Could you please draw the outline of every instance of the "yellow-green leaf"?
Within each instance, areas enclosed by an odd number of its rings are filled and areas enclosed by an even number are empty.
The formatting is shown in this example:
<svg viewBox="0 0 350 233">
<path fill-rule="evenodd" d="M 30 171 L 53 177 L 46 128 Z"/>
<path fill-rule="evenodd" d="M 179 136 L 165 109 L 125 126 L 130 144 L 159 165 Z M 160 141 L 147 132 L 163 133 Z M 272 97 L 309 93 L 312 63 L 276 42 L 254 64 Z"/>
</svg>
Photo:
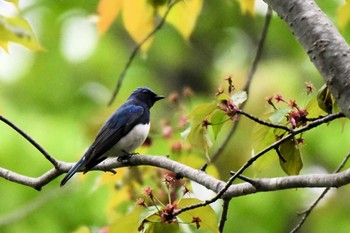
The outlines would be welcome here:
<svg viewBox="0 0 350 233">
<path fill-rule="evenodd" d="M 226 116 L 225 112 L 219 109 L 216 109 L 212 115 L 210 120 L 212 129 L 214 134 L 214 137 L 216 140 L 217 136 L 221 130 L 221 129 L 225 122 L 225 116 Z"/>
<path fill-rule="evenodd" d="M 19 4 L 18 5 L 19 0 L 6 0 L 7 2 L 11 2 L 12 3 L 18 8 Z"/>
<path fill-rule="evenodd" d="M 84 226 L 80 226 L 79 228 L 72 232 L 75 233 L 90 233 L 91 232 L 89 228 L 90 227 Z"/>
<path fill-rule="evenodd" d="M 291 139 L 281 144 L 279 148 L 279 150 L 285 161 L 282 161 L 281 157 L 280 159 L 280 164 L 285 173 L 289 175 L 298 175 L 303 165 L 301 153 L 299 146 L 295 140 L 296 139 Z"/>
<path fill-rule="evenodd" d="M 123 232 L 132 233 L 138 233 L 138 227 L 140 223 L 141 215 L 144 209 L 141 207 L 137 207 L 129 213 L 121 217 L 116 219 L 110 226 L 109 233 L 119 233 L 121 230 L 122 228 Z"/>
<path fill-rule="evenodd" d="M 147 0 L 128 0 L 123 3 L 122 17 L 124 25 L 126 29 L 131 36 L 134 41 L 139 44 L 154 30 L 154 9 L 152 5 L 148 4 Z M 150 46 L 152 42 L 152 37 L 141 47 L 142 52 L 146 52 Z"/>
<path fill-rule="evenodd" d="M 189 132 L 187 136 L 187 139 L 192 146 L 206 150 L 212 146 L 212 144 L 209 137 L 208 130 L 206 126 L 203 126 L 203 122 L 204 120 L 208 120 L 209 116 L 213 113 L 213 111 L 217 109 L 216 104 L 215 102 L 211 103 L 208 103 L 199 105 L 189 114 L 189 118 L 191 122 L 191 127 Z"/>
<path fill-rule="evenodd" d="M 167 18 L 167 22 L 173 25 L 180 33 L 183 37 L 187 40 L 191 34 L 196 24 L 196 21 L 198 16 L 201 11 L 203 3 L 203 0 L 183 0 L 185 1 L 181 1 L 174 6 L 171 10 Z"/>
<path fill-rule="evenodd" d="M 337 19 L 339 27 L 342 30 L 344 30 L 346 26 L 350 23 L 350 1 L 348 0 L 343 4 L 343 5 L 339 7 L 339 9 L 337 13 Z"/>
<path fill-rule="evenodd" d="M 333 103 L 332 96 L 326 84 L 324 84 L 320 89 L 317 94 L 317 102 L 319 107 L 326 112 L 326 113 L 331 114 L 333 109 Z"/>
<path fill-rule="evenodd" d="M 287 108 L 285 109 L 281 109 L 277 110 L 270 115 L 269 118 L 270 122 L 274 124 L 280 124 L 283 119 L 285 119 L 286 114 L 291 111 L 289 110 L 291 109 L 287 109 Z"/>
<path fill-rule="evenodd" d="M 255 4 L 255 0 L 239 0 L 240 6 L 241 6 L 241 10 L 243 14 L 250 13 L 248 14 L 254 15 L 255 11 L 254 10 Z"/>
<path fill-rule="evenodd" d="M 314 97 L 309 100 L 306 106 L 306 109 L 308 113 L 308 117 L 312 118 L 316 118 L 320 116 L 325 115 L 325 111 L 324 111 L 319 107 L 317 99 L 317 98 L 316 94 Z"/>
<path fill-rule="evenodd" d="M 231 96 L 232 103 L 233 102 L 235 105 L 239 106 L 247 100 L 247 93 L 244 91 L 239 91 L 235 93 Z"/>
<path fill-rule="evenodd" d="M 28 22 L 24 19 L 19 17 L 8 17 L 0 16 L 0 46 L 7 50 L 7 42 L 14 42 L 22 45 L 34 51 L 45 50 L 41 46 L 36 38 L 32 29 Z"/>
<path fill-rule="evenodd" d="M 109 28 L 118 15 L 122 7 L 123 1 L 124 0 L 100 0 L 98 6 L 98 10 L 99 18 L 97 24 L 97 28 L 100 35 L 104 34 Z"/>
<path fill-rule="evenodd" d="M 208 206 L 201 207 L 191 210 L 182 213 L 178 216 L 181 221 L 187 223 L 191 223 L 194 217 L 198 217 L 201 221 L 199 230 L 208 231 L 214 233 L 218 233 L 218 223 L 216 214 L 210 206 L 211 205 L 206 205 Z M 198 199 L 194 198 L 184 198 L 178 203 L 178 207 L 181 208 L 195 204 L 202 202 Z M 195 228 L 195 223 L 191 224 L 192 228 Z"/>
</svg>

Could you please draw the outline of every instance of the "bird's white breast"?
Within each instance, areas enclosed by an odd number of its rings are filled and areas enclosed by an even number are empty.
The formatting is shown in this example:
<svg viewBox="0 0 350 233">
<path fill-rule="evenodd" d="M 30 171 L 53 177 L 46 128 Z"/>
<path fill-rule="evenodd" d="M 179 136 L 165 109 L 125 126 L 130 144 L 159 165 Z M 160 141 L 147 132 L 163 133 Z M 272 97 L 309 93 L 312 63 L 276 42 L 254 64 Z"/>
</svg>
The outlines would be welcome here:
<svg viewBox="0 0 350 233">
<path fill-rule="evenodd" d="M 130 153 L 134 152 L 134 150 L 143 144 L 146 139 L 149 132 L 150 126 L 149 122 L 148 124 L 140 124 L 136 126 L 127 134 L 116 143 L 106 154 L 108 157 L 112 156 L 114 156 L 112 157 L 125 155 L 125 152 Z"/>
</svg>

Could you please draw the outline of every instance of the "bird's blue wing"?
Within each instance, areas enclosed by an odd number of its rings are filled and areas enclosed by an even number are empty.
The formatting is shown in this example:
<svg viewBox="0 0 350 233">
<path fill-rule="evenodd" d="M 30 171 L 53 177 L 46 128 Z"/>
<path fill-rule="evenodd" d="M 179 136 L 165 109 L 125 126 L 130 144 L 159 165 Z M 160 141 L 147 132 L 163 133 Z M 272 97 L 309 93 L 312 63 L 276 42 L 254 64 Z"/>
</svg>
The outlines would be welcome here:
<svg viewBox="0 0 350 233">
<path fill-rule="evenodd" d="M 105 159 L 107 157 L 102 156 L 110 149 L 124 136 L 130 131 L 133 127 L 141 122 L 145 111 L 143 107 L 138 105 L 123 105 L 109 118 L 100 130 L 95 140 L 88 150 L 84 156 L 86 160 L 84 172 L 86 172 L 93 167 Z"/>
</svg>

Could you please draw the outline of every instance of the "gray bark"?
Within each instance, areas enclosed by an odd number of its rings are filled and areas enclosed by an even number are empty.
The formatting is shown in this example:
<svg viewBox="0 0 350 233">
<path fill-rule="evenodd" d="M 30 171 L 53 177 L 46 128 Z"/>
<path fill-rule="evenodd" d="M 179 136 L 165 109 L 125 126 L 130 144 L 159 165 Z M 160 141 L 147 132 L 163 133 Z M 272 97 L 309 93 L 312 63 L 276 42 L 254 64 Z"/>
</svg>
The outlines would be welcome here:
<svg viewBox="0 0 350 233">
<path fill-rule="evenodd" d="M 301 44 L 315 66 L 324 79 L 342 112 L 349 118 L 350 114 L 350 47 L 330 20 L 321 10 L 313 0 L 263 0 L 272 7 L 275 12 L 287 23 L 295 37 Z"/>
</svg>

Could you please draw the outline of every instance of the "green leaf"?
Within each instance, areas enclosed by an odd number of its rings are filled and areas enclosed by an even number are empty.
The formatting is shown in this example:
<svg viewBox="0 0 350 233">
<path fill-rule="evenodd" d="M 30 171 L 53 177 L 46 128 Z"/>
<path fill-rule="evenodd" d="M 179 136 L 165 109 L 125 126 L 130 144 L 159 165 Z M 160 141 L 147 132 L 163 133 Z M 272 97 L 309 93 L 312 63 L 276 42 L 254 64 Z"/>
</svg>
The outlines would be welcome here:
<svg viewBox="0 0 350 233">
<path fill-rule="evenodd" d="M 284 163 L 280 157 L 280 164 L 285 173 L 289 175 L 298 175 L 300 171 L 303 166 L 302 157 L 300 149 L 295 139 L 292 139 L 285 142 L 280 145 L 279 150 L 285 161 Z"/>
<path fill-rule="evenodd" d="M 14 42 L 22 45 L 34 51 L 45 50 L 41 46 L 37 40 L 31 27 L 28 22 L 24 19 L 19 17 L 8 17 L 0 16 L 0 46 L 4 48 L 7 52 L 7 42 Z"/>
<path fill-rule="evenodd" d="M 238 106 L 247 100 L 247 93 L 244 91 L 238 91 L 231 96 L 231 100 L 232 100 L 234 104 Z"/>
<path fill-rule="evenodd" d="M 306 106 L 306 109 L 308 113 L 308 117 L 312 118 L 316 118 L 320 116 L 325 115 L 325 111 L 320 108 L 318 104 L 317 96 L 315 95 L 314 97 L 310 99 Z"/>
<path fill-rule="evenodd" d="M 140 232 L 145 233 L 161 233 L 165 232 L 170 233 L 181 233 L 179 226 L 179 224 L 177 222 L 173 223 L 163 223 L 161 222 L 161 218 L 159 215 L 158 210 L 157 212 L 149 216 L 145 219 L 143 221 L 139 228 Z M 123 232 L 127 232 L 125 231 L 123 230 Z"/>
<path fill-rule="evenodd" d="M 121 217 L 116 219 L 110 226 L 109 231 L 109 233 L 119 233 L 123 228 L 123 232 L 134 233 L 139 233 L 138 228 L 140 221 L 139 222 L 142 212 L 145 210 L 141 207 L 137 207 L 129 213 Z"/>
<path fill-rule="evenodd" d="M 211 117 L 210 122 L 213 124 L 211 125 L 214 135 L 214 137 L 216 140 L 217 136 L 221 130 L 222 126 L 223 126 L 226 114 L 222 110 L 216 109 L 218 110 L 215 110 Z"/>
<path fill-rule="evenodd" d="M 319 90 L 317 94 L 317 101 L 320 108 L 326 112 L 326 113 L 331 114 L 333 109 L 333 103 L 331 94 L 326 84 L 324 84 Z"/>
<path fill-rule="evenodd" d="M 285 119 L 286 114 L 291 111 L 289 110 L 291 109 L 279 109 L 281 110 L 277 110 L 270 115 L 269 118 L 270 122 L 274 124 L 280 124 L 283 119 Z"/>
<path fill-rule="evenodd" d="M 191 210 L 182 213 L 178 216 L 181 221 L 185 223 L 190 223 L 193 230 L 195 229 L 195 223 L 191 223 L 194 217 L 199 217 L 201 221 L 200 223 L 200 227 L 197 231 L 196 229 L 195 232 L 199 232 L 206 231 L 213 233 L 218 233 L 218 223 L 216 214 L 210 206 L 211 205 L 206 205 L 208 206 L 201 207 Z M 202 202 L 198 199 L 194 198 L 183 198 L 178 204 L 179 208 L 181 208 Z"/>
<path fill-rule="evenodd" d="M 202 148 L 207 151 L 212 145 L 212 143 L 209 136 L 208 129 L 204 127 L 201 125 L 197 125 L 193 127 L 192 126 L 187 138 L 188 141 L 193 147 Z"/>
<path fill-rule="evenodd" d="M 275 142 L 275 136 L 274 129 L 265 126 L 260 124 L 256 124 L 253 128 L 252 135 L 252 144 L 254 151 L 255 152 L 251 155 L 254 156 L 254 153 L 258 153 L 259 152 L 268 146 Z M 262 172 L 267 173 L 273 170 L 274 169 L 270 169 L 274 164 L 275 161 L 276 163 L 276 159 L 273 155 L 272 157 L 273 153 L 272 150 L 253 163 L 254 172 L 256 176 L 261 175 Z M 263 117 L 264 120 L 267 117 Z"/>
<path fill-rule="evenodd" d="M 208 150 L 212 145 L 208 132 L 207 127 L 203 126 L 203 121 L 208 119 L 210 115 L 213 111 L 217 109 L 216 105 L 216 101 L 212 103 L 208 103 L 199 105 L 189 114 L 189 116 L 191 123 L 191 127 L 187 137 L 188 142 L 193 146 L 198 148 L 202 148 L 206 150 Z M 184 135 L 185 131 L 184 133 L 183 131 L 183 137 Z"/>
</svg>

